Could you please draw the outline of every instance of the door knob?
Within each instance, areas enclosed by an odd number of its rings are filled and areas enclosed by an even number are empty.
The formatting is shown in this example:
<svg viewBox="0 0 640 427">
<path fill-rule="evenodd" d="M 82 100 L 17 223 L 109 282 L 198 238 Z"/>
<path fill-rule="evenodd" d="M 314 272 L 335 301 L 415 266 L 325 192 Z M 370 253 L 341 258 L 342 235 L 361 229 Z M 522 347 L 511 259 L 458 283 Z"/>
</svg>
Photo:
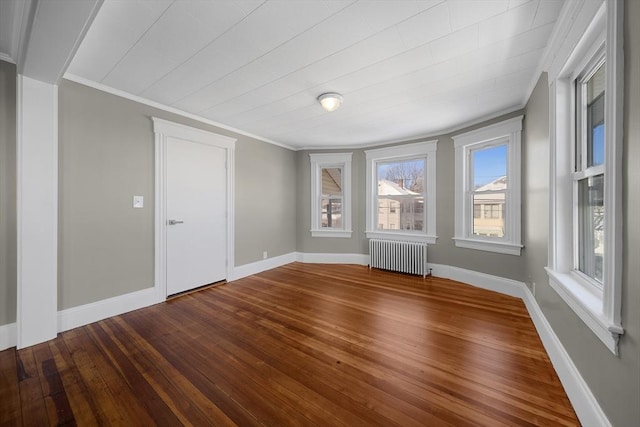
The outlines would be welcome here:
<svg viewBox="0 0 640 427">
<path fill-rule="evenodd" d="M 171 219 L 169 220 L 168 221 L 168 225 L 170 225 L 183 224 L 184 222 L 185 221 Z"/>
</svg>

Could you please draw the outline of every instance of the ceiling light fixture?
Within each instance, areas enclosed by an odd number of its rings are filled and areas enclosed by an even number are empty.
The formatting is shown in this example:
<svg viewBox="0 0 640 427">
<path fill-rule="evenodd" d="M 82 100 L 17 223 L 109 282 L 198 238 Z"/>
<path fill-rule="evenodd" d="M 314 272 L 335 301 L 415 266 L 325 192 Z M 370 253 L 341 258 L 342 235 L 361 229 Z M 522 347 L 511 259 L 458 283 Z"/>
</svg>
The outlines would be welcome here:
<svg viewBox="0 0 640 427">
<path fill-rule="evenodd" d="M 328 112 L 334 111 L 339 108 L 342 103 L 343 99 L 342 95 L 336 93 L 331 92 L 325 93 L 320 95 L 317 99 L 325 110 Z"/>
</svg>

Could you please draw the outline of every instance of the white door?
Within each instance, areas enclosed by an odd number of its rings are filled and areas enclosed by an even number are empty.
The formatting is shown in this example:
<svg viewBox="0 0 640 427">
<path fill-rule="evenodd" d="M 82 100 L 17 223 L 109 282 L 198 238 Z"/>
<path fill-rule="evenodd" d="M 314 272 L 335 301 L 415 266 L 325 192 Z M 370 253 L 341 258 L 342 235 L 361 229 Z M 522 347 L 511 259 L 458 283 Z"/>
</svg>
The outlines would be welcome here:
<svg viewBox="0 0 640 427">
<path fill-rule="evenodd" d="M 167 141 L 166 182 L 166 234 L 167 296 L 226 279 L 226 214 L 227 208 L 225 150 L 215 146 L 169 137 Z"/>
</svg>

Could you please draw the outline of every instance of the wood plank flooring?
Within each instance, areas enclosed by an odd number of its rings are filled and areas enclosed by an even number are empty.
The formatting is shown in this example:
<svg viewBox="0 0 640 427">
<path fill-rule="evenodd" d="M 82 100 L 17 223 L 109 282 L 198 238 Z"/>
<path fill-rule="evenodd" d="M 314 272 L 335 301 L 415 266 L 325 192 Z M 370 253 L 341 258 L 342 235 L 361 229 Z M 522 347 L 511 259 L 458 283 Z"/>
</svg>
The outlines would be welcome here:
<svg viewBox="0 0 640 427">
<path fill-rule="evenodd" d="M 0 425 L 83 425 L 346 426 L 576 426 L 578 421 L 521 300 L 443 279 L 414 277 L 357 266 L 294 263 L 225 285 L 185 295 L 167 302 L 62 333 L 57 339 L 19 351 L 11 349 L 0 352 Z"/>
</svg>

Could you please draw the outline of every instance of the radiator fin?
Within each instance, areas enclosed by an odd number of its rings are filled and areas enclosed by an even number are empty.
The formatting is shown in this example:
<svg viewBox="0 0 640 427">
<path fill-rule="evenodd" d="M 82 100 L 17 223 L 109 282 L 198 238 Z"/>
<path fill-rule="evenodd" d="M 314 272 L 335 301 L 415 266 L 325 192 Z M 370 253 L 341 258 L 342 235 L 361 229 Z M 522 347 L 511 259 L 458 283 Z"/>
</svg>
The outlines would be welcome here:
<svg viewBox="0 0 640 427">
<path fill-rule="evenodd" d="M 369 240 L 370 268 L 377 268 L 405 273 L 426 276 L 428 275 L 427 260 L 427 243 L 393 240 L 371 239 Z"/>
</svg>

